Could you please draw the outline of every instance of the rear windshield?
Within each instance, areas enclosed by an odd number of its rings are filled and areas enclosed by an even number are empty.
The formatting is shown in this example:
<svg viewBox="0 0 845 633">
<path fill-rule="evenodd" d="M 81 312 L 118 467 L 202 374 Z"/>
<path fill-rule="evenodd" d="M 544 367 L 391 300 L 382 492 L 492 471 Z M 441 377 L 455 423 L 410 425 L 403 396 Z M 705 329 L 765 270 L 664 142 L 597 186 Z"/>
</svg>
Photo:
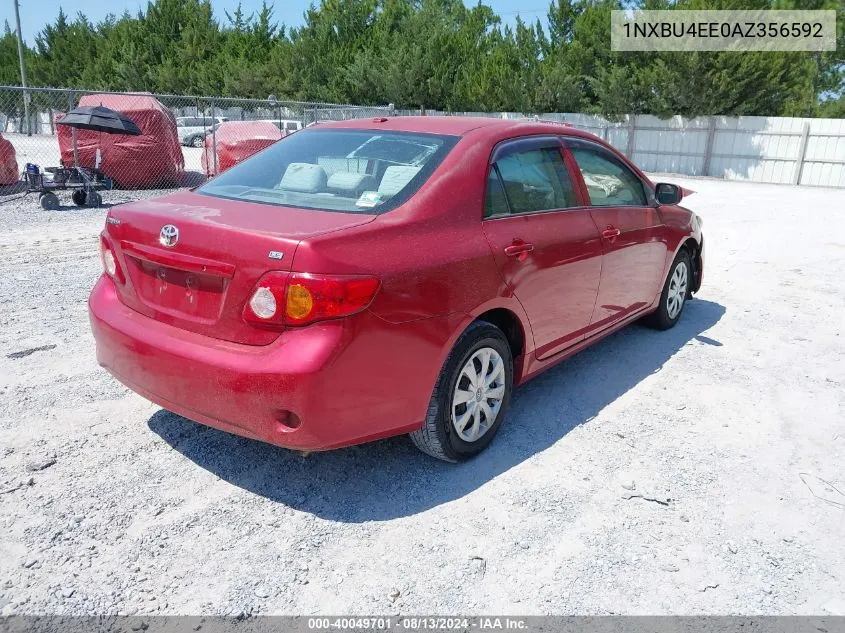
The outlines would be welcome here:
<svg viewBox="0 0 845 633">
<path fill-rule="evenodd" d="M 236 200 L 320 210 L 351 213 L 378 214 L 391 210 L 411 197 L 427 179 L 444 157 L 458 141 L 458 137 L 428 134 L 339 129 L 307 129 L 291 135 L 226 171 L 198 189 L 198 193 Z"/>
</svg>

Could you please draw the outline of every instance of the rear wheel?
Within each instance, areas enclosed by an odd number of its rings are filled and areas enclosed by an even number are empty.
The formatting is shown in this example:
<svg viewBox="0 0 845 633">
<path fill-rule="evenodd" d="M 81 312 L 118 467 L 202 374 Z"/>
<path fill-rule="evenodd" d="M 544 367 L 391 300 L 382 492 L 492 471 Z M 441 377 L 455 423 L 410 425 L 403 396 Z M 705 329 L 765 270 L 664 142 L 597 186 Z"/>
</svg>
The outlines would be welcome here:
<svg viewBox="0 0 845 633">
<path fill-rule="evenodd" d="M 97 207 L 101 206 L 102 202 L 102 197 L 98 192 L 94 191 L 90 191 L 86 196 L 86 202 L 89 207 Z"/>
<path fill-rule="evenodd" d="M 662 291 L 658 308 L 644 319 L 645 324 L 656 329 L 665 330 L 674 326 L 680 318 L 684 306 L 688 297 L 692 276 L 692 268 L 689 252 L 684 248 L 679 251 L 672 265 Z"/>
<path fill-rule="evenodd" d="M 503 333 L 496 326 L 480 321 L 472 324 L 459 338 L 440 373 L 431 399 L 423 428 L 410 434 L 413 443 L 423 452 L 445 461 L 457 462 L 466 460 L 481 452 L 492 440 L 502 423 L 510 401 L 513 378 L 511 349 Z"/>
<path fill-rule="evenodd" d="M 197 136 L 192 139 L 191 144 L 193 147 L 198 148 L 202 148 L 204 145 L 204 137 L 198 136 Z"/>
<path fill-rule="evenodd" d="M 72 200 L 75 205 L 80 206 L 84 206 L 86 202 L 86 191 L 79 189 L 73 191 L 72 196 Z"/>
</svg>

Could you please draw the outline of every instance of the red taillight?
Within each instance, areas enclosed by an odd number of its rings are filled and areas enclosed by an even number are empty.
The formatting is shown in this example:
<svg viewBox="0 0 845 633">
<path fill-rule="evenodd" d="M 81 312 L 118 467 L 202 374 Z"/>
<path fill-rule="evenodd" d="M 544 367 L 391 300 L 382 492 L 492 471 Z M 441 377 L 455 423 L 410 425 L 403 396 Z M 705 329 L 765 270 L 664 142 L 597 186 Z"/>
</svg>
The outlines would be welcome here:
<svg viewBox="0 0 845 633">
<path fill-rule="evenodd" d="M 363 310 L 370 304 L 378 290 L 380 282 L 376 277 L 353 275 L 321 275 L 302 273 L 271 272 L 264 275 L 259 281 L 244 308 L 244 319 L 251 323 L 274 327 L 305 325 L 317 321 L 347 316 Z"/>
<path fill-rule="evenodd" d="M 335 318 L 353 314 L 367 307 L 374 297 L 379 287 L 379 279 L 368 276 L 330 276 L 295 273 L 289 277 L 285 308 L 287 323 L 293 325 L 308 323 L 319 320 Z"/>
<path fill-rule="evenodd" d="M 125 284 L 125 278 L 112 248 L 104 235 L 100 235 L 100 255 L 102 264 L 105 272 L 113 279 Z"/>
</svg>

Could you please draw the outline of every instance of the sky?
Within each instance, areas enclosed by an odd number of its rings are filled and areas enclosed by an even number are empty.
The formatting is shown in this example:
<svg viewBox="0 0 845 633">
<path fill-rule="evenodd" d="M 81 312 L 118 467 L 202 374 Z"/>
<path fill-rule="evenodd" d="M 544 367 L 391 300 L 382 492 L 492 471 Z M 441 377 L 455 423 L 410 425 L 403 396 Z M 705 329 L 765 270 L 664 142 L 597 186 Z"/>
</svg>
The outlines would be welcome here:
<svg viewBox="0 0 845 633">
<path fill-rule="evenodd" d="M 145 0 L 19 0 L 23 39 L 31 46 L 34 42 L 35 36 L 48 23 L 54 22 L 60 6 L 71 19 L 81 10 L 92 22 L 97 23 L 109 13 L 120 15 L 126 10 L 133 14 L 148 5 Z M 517 15 L 521 15 L 524 20 L 532 22 L 539 17 L 544 19 L 548 6 L 548 0 L 485 0 L 502 18 L 505 23 L 514 24 Z M 268 0 L 268 5 L 274 5 L 274 16 L 277 22 L 298 27 L 303 21 L 303 14 L 310 4 L 312 0 L 283 0 L 277 3 Z M 225 11 L 233 12 L 240 0 L 211 0 L 217 19 L 225 19 Z M 14 31 L 14 0 L 0 0 L 0 22 L 6 20 Z M 263 0 L 242 0 L 243 11 L 247 15 L 260 9 Z M 475 4 L 474 0 L 465 1 L 470 5 Z"/>
</svg>

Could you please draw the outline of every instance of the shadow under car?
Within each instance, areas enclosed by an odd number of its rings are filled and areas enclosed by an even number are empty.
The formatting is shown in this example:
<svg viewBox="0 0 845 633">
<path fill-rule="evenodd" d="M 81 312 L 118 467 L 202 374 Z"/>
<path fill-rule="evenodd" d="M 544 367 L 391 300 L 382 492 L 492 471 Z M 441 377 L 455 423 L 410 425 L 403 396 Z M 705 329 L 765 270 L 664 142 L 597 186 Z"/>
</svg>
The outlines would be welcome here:
<svg viewBox="0 0 845 633">
<path fill-rule="evenodd" d="M 575 427 L 591 420 L 604 408 L 654 372 L 687 343 L 695 339 L 714 346 L 720 343 L 700 335 L 718 322 L 726 311 L 722 305 L 699 298 L 686 304 L 682 318 L 673 329 L 660 332 L 632 324 L 516 389 L 504 424 L 492 444 L 479 457 L 459 465 L 444 464 L 419 452 L 405 436 L 311 455 L 304 459 L 299 453 L 212 429 L 161 409 L 148 420 L 149 428 L 194 463 L 232 484 L 269 499 L 327 519 L 344 522 L 381 521 L 414 514 L 460 498 L 518 464 L 556 443 Z"/>
</svg>

